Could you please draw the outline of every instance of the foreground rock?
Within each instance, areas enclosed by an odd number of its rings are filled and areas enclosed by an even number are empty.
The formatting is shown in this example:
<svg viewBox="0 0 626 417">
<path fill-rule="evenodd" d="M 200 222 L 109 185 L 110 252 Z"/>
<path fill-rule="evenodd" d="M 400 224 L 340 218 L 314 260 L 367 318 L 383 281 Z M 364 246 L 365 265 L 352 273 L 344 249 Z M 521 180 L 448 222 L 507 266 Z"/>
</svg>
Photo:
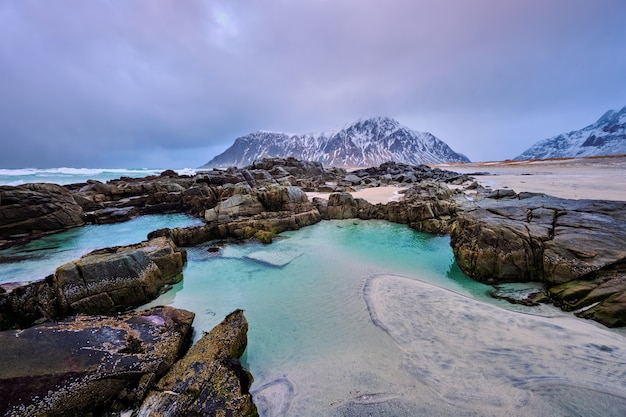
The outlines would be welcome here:
<svg viewBox="0 0 626 417">
<path fill-rule="evenodd" d="M 96 250 L 74 261 L 61 266 L 54 273 L 43 280 L 24 285 L 6 284 L 0 285 L 0 330 L 16 327 L 27 327 L 38 321 L 59 319 L 72 314 L 100 314 L 113 315 L 117 312 L 140 306 L 157 297 L 166 286 L 180 280 L 183 266 L 186 259 L 186 252 L 177 248 L 171 240 L 161 237 L 133 245 Z"/>
<path fill-rule="evenodd" d="M 613 201 L 579 200 L 566 200 L 539 194 L 517 193 L 508 190 L 492 193 L 489 198 L 468 205 L 457 217 L 451 228 L 451 243 L 457 263 L 466 274 L 481 281 L 490 283 L 535 281 L 544 283 L 557 304 L 569 311 L 593 307 L 579 314 L 610 326 L 626 326 L 626 247 L 622 244 L 626 239 L 626 203 Z"/>
<path fill-rule="evenodd" d="M 248 325 L 242 310 L 237 310 L 226 317 L 224 321 L 200 339 L 181 360 L 175 363 L 171 369 L 157 384 L 155 390 L 151 391 L 145 400 L 138 414 L 139 417 L 178 416 L 229 416 L 236 417 L 257 416 L 258 412 L 249 393 L 252 377 L 241 366 L 238 359 L 246 349 Z"/>
<path fill-rule="evenodd" d="M 12 240 L 18 240 L 32 234 L 61 230 L 82 225 L 84 224 L 82 207 L 78 204 L 68 190 L 60 185 L 33 183 L 16 186 L 0 186 L 0 248 Z"/>
<path fill-rule="evenodd" d="M 106 410 L 119 411 L 137 406 L 153 383 L 168 370 L 190 338 L 193 313 L 169 307 L 160 307 L 137 313 L 133 313 L 115 318 L 105 317 L 81 316 L 69 321 L 32 327 L 25 330 L 0 331 L 0 414 L 15 416 L 56 416 L 79 415 Z"/>
</svg>

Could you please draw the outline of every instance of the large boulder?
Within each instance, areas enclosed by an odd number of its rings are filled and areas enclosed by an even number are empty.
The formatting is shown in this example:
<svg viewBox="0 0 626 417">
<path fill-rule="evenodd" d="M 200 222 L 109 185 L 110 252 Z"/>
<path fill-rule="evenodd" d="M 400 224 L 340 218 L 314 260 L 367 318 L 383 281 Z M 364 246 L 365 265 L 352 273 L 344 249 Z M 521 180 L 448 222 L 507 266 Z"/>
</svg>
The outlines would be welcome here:
<svg viewBox="0 0 626 417">
<path fill-rule="evenodd" d="M 185 228 L 165 228 L 149 233 L 148 238 L 161 237 L 167 237 L 180 246 L 190 246 L 199 244 L 210 240 L 227 238 L 244 239 L 256 238 L 265 243 L 269 243 L 276 234 L 289 230 L 296 230 L 319 222 L 321 218 L 319 211 L 314 207 L 307 211 L 295 213 L 289 211 L 271 212 L 264 211 L 252 216 L 248 216 L 221 222 L 217 220 L 205 225 Z"/>
<path fill-rule="evenodd" d="M 80 316 L 60 323 L 40 325 L 23 330 L 0 331 L 0 414 L 19 417 L 85 415 L 106 410 L 119 411 L 138 406 L 155 381 L 165 373 L 175 361 L 190 339 L 194 313 L 169 307 L 158 307 L 146 311 L 115 317 Z"/>
<path fill-rule="evenodd" d="M 206 210 L 205 215 L 205 219 L 209 222 L 219 222 L 223 223 L 232 221 L 242 217 L 247 217 L 255 215 L 265 211 L 265 208 L 256 196 L 251 194 L 236 194 L 219 203 L 218 203 L 216 207 Z"/>
<path fill-rule="evenodd" d="M 275 212 L 280 211 L 291 211 L 295 213 L 311 210 L 312 207 L 309 202 L 307 195 L 299 187 L 293 186 L 269 185 L 255 190 L 255 194 L 258 199 L 266 210 Z"/>
<path fill-rule="evenodd" d="M 622 244 L 626 239 L 626 203 L 617 201 L 567 200 L 538 194 L 518 194 L 507 192 L 492 192 L 490 197 L 466 206 L 464 211 L 458 215 L 451 228 L 451 245 L 458 265 L 469 276 L 487 283 L 536 281 L 543 282 L 554 302 L 566 311 L 576 311 L 579 316 L 592 319 L 612 327 L 626 325 L 626 247 Z"/>
<path fill-rule="evenodd" d="M 252 376 L 242 368 L 239 359 L 246 347 L 248 325 L 242 310 L 237 310 L 225 318 L 223 322 L 202 337 L 187 353 L 184 357 L 174 364 L 170 370 L 157 384 L 154 390 L 149 393 L 142 405 L 138 417 L 181 416 L 229 416 L 236 417 L 257 416 L 258 413 L 248 390 L 252 382 Z"/>
<path fill-rule="evenodd" d="M 361 198 L 354 198 L 349 192 L 335 192 L 328 195 L 328 200 L 318 198 L 314 198 L 314 204 L 324 219 L 346 219 L 355 218 L 368 219 L 377 218 L 375 206 Z"/>
<path fill-rule="evenodd" d="M 309 211 L 313 208 L 308 199 L 307 195 L 300 188 L 293 186 L 284 186 L 275 184 L 271 184 L 253 189 L 248 185 L 239 184 L 231 187 L 231 195 L 223 201 L 219 202 L 216 206 L 205 211 L 205 220 L 209 222 L 227 223 L 243 218 L 255 216 L 265 212 L 283 212 L 288 211 L 296 214 Z"/>
<path fill-rule="evenodd" d="M 0 186 L 0 238 L 8 238 L 16 235 L 29 234 L 35 232 L 45 232 L 56 231 L 77 226 L 83 225 L 83 209 L 63 186 L 52 184 L 32 183 L 16 186 Z"/>
<path fill-rule="evenodd" d="M 156 298 L 167 285 L 179 281 L 187 252 L 176 247 L 170 239 L 161 237 L 133 245 L 96 250 L 76 260 L 58 267 L 54 274 L 43 280 L 20 286 L 5 283 L 0 286 L 6 290 L 0 294 L 0 329 L 15 327 L 26 327 L 39 320 L 56 319 L 76 313 L 113 315 L 117 312 L 140 306 Z"/>
<path fill-rule="evenodd" d="M 477 207 L 459 214 L 451 230 L 451 242 L 457 262 L 463 271 L 475 278 L 490 282 L 515 281 L 540 281 L 553 285 L 588 277 L 593 273 L 626 260 L 626 248 L 622 243 L 626 237 L 626 203 L 614 201 L 570 200 L 535 194 L 520 194 L 510 198 L 489 198 L 479 202 Z"/>
<path fill-rule="evenodd" d="M 390 221 L 398 223 L 405 223 L 418 231 L 437 234 L 447 234 L 451 223 L 456 218 L 457 204 L 453 197 L 453 192 L 447 187 L 445 183 L 431 180 L 425 180 L 406 189 L 402 201 L 398 202 L 390 202 L 385 207 L 385 214 L 384 218 Z"/>
</svg>

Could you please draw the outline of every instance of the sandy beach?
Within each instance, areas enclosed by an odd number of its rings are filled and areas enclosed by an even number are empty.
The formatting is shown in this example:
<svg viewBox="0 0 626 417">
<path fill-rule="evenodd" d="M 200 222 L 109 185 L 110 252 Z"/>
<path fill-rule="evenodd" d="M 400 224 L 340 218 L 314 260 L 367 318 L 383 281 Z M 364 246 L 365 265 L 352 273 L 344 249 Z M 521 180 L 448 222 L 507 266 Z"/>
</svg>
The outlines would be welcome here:
<svg viewBox="0 0 626 417">
<path fill-rule="evenodd" d="M 391 201 L 397 201 L 402 197 L 401 191 L 407 187 L 393 186 L 383 186 L 379 187 L 362 189 L 351 193 L 355 198 L 362 198 L 373 204 L 381 203 L 385 204 Z M 311 199 L 315 197 L 319 197 L 327 200 L 330 193 L 312 192 L 306 192 L 307 196 Z"/>
<path fill-rule="evenodd" d="M 439 165 L 440 168 L 468 174 L 481 173 L 483 175 L 473 175 L 477 182 L 484 186 L 494 189 L 505 188 L 513 189 L 517 192 L 526 191 L 543 193 L 563 198 L 578 199 L 594 199 L 626 201 L 626 155 L 615 157 L 599 157 L 526 161 L 509 161 L 457 164 Z"/>
<path fill-rule="evenodd" d="M 517 192 L 525 191 L 543 193 L 557 197 L 573 199 L 593 199 L 626 201 L 626 155 L 612 157 L 600 157 L 523 161 L 503 161 L 431 165 L 439 168 L 472 175 L 480 185 L 493 189 L 511 189 Z M 404 187 L 390 186 L 364 189 L 352 193 L 355 198 L 363 198 L 373 204 L 398 200 L 401 196 L 400 192 Z M 327 198 L 329 193 L 307 193 L 309 198 L 318 197 Z"/>
</svg>

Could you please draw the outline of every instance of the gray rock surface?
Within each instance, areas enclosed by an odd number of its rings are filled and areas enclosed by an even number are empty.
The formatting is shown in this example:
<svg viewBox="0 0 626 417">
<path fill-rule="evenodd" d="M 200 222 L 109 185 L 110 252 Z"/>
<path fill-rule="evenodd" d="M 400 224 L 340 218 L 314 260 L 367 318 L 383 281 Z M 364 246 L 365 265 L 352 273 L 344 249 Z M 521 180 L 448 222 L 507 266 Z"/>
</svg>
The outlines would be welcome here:
<svg viewBox="0 0 626 417">
<path fill-rule="evenodd" d="M 519 195 L 510 198 L 498 199 L 488 198 L 479 202 L 476 207 L 459 213 L 451 230 L 451 244 L 460 267 L 471 276 L 488 282 L 525 281 L 540 281 L 552 285 L 583 278 L 610 266 L 619 264 L 626 259 L 626 248 L 622 243 L 626 237 L 626 202 L 583 200 L 568 200 L 542 195 Z"/>
</svg>

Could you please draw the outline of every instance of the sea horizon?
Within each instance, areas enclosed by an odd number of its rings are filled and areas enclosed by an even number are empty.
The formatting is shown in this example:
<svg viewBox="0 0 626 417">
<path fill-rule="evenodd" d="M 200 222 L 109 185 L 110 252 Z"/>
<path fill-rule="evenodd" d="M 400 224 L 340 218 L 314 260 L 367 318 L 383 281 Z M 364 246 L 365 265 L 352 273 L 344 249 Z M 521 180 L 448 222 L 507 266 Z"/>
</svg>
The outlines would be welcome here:
<svg viewBox="0 0 626 417">
<path fill-rule="evenodd" d="M 104 182 L 122 177 L 140 178 L 151 175 L 158 175 L 164 171 L 171 169 L 180 175 L 194 175 L 200 170 L 197 168 L 85 168 L 63 167 L 57 167 L 55 168 L 28 168 L 0 169 L 0 185 L 5 185 L 14 186 L 29 183 L 52 183 L 62 185 L 84 182 L 88 180 L 93 180 Z"/>
</svg>

